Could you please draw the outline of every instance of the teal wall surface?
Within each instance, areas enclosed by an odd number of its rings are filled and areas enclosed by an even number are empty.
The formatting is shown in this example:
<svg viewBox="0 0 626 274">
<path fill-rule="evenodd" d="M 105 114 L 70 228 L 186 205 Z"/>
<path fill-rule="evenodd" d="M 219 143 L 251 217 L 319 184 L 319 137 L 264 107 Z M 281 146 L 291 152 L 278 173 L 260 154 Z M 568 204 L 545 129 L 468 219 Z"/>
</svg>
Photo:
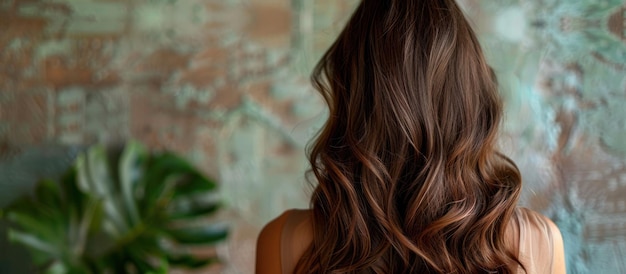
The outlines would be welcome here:
<svg viewBox="0 0 626 274">
<path fill-rule="evenodd" d="M 358 1 L 343 0 L 1 0 L 0 5 L 0 207 L 27 190 L 38 177 L 54 175 L 68 166 L 80 148 L 97 142 L 114 143 L 136 138 L 154 149 L 170 149 L 181 153 L 221 182 L 221 194 L 229 208 L 222 215 L 234 228 L 229 242 L 218 247 L 218 252 L 228 262 L 211 273 L 253 273 L 255 239 L 262 225 L 286 209 L 307 206 L 311 187 L 303 177 L 307 166 L 304 148 L 326 117 L 324 103 L 307 81 L 311 68 L 338 33 Z M 626 273 L 626 2 L 612 0 L 464 0 L 460 2 L 479 35 L 490 62 L 498 75 L 507 111 L 501 139 L 502 149 L 515 160 L 523 173 L 525 187 L 520 204 L 541 211 L 554 220 L 561 229 L 565 242 L 569 273 Z"/>
</svg>

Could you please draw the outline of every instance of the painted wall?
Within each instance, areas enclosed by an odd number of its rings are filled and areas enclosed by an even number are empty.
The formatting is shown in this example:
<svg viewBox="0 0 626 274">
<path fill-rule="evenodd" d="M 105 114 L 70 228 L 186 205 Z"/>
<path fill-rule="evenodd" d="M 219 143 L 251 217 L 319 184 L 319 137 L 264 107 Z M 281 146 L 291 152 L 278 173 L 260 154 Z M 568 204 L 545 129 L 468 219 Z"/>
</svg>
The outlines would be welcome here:
<svg viewBox="0 0 626 274">
<path fill-rule="evenodd" d="M 218 248 L 229 263 L 212 272 L 233 273 L 252 273 L 256 234 L 262 225 L 288 207 L 306 207 L 310 188 L 302 176 L 307 167 L 303 148 L 324 120 L 323 102 L 307 83 L 312 65 L 334 38 L 357 1 L 353 0 L 88 0 L 2 0 L 0 4 L 0 201 L 8 201 L 13 194 L 25 191 L 35 178 L 57 172 L 70 162 L 78 147 L 97 142 L 119 142 L 133 137 L 156 149 L 165 148 L 181 152 L 222 183 L 222 193 L 230 208 L 223 216 L 231 222 L 234 230 L 230 242 Z M 564 235 L 570 273 L 626 273 L 626 136 L 626 13 L 626 3 L 614 0 L 563 1 L 551 0 L 504 1 L 464 0 L 462 4 L 473 22 L 502 85 L 507 112 L 502 141 L 503 149 L 516 160 L 524 175 L 525 187 L 522 204 L 545 213 L 556 221 Z"/>
</svg>

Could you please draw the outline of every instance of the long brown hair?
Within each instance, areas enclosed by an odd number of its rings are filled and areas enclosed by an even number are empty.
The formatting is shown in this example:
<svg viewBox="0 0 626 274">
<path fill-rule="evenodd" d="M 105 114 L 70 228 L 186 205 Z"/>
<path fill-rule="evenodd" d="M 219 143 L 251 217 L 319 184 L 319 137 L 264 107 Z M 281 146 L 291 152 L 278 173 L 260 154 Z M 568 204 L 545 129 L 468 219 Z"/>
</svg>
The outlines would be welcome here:
<svg viewBox="0 0 626 274">
<path fill-rule="evenodd" d="M 504 238 L 506 228 L 515 208 L 521 188 L 521 177 L 514 163 L 494 148 L 502 111 L 495 76 L 487 64 L 475 34 L 454 0 L 363 0 L 338 38 L 318 63 L 312 75 L 313 84 L 325 98 L 329 108 L 328 120 L 309 150 L 312 169 L 318 184 L 312 195 L 314 241 L 298 263 L 295 273 L 514 273 L 520 264 L 514 253 L 505 245 Z"/>
</svg>

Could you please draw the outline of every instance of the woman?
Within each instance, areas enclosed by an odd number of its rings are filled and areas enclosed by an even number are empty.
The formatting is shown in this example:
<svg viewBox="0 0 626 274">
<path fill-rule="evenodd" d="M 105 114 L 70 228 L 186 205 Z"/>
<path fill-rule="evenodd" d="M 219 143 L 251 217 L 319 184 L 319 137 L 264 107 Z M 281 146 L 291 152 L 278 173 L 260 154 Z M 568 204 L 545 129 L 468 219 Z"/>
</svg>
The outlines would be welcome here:
<svg viewBox="0 0 626 274">
<path fill-rule="evenodd" d="M 269 223 L 259 235 L 257 250 L 257 273 L 565 273 L 562 239 L 558 228 L 546 217 L 527 209 L 515 208 L 521 188 L 520 174 L 514 162 L 494 149 L 503 105 L 498 95 L 495 76 L 487 64 L 475 35 L 459 7 L 451 0 L 363 0 L 339 37 L 319 62 L 312 76 L 313 83 L 326 100 L 330 111 L 329 118 L 310 150 L 310 163 L 318 184 L 311 198 L 312 210 L 291 210 Z"/>
</svg>

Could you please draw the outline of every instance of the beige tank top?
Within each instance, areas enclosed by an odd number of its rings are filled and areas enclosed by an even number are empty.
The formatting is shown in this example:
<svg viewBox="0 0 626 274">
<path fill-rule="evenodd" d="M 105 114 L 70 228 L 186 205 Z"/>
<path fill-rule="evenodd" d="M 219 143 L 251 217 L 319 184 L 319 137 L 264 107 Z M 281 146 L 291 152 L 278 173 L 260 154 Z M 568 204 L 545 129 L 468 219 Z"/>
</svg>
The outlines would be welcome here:
<svg viewBox="0 0 626 274">
<path fill-rule="evenodd" d="M 553 235 L 555 227 L 548 218 L 534 211 L 524 208 L 517 208 L 515 211 L 506 235 L 508 243 L 518 251 L 518 258 L 524 266 L 528 274 L 540 274 L 553 272 L 553 256 L 554 252 L 553 241 Z M 310 211 L 306 210 L 289 210 L 285 215 L 284 224 L 281 237 L 281 267 L 284 274 L 288 274 L 291 270 L 295 268 L 295 265 L 311 240 L 311 234 Z M 521 267 L 517 273 L 525 273 Z"/>
</svg>

